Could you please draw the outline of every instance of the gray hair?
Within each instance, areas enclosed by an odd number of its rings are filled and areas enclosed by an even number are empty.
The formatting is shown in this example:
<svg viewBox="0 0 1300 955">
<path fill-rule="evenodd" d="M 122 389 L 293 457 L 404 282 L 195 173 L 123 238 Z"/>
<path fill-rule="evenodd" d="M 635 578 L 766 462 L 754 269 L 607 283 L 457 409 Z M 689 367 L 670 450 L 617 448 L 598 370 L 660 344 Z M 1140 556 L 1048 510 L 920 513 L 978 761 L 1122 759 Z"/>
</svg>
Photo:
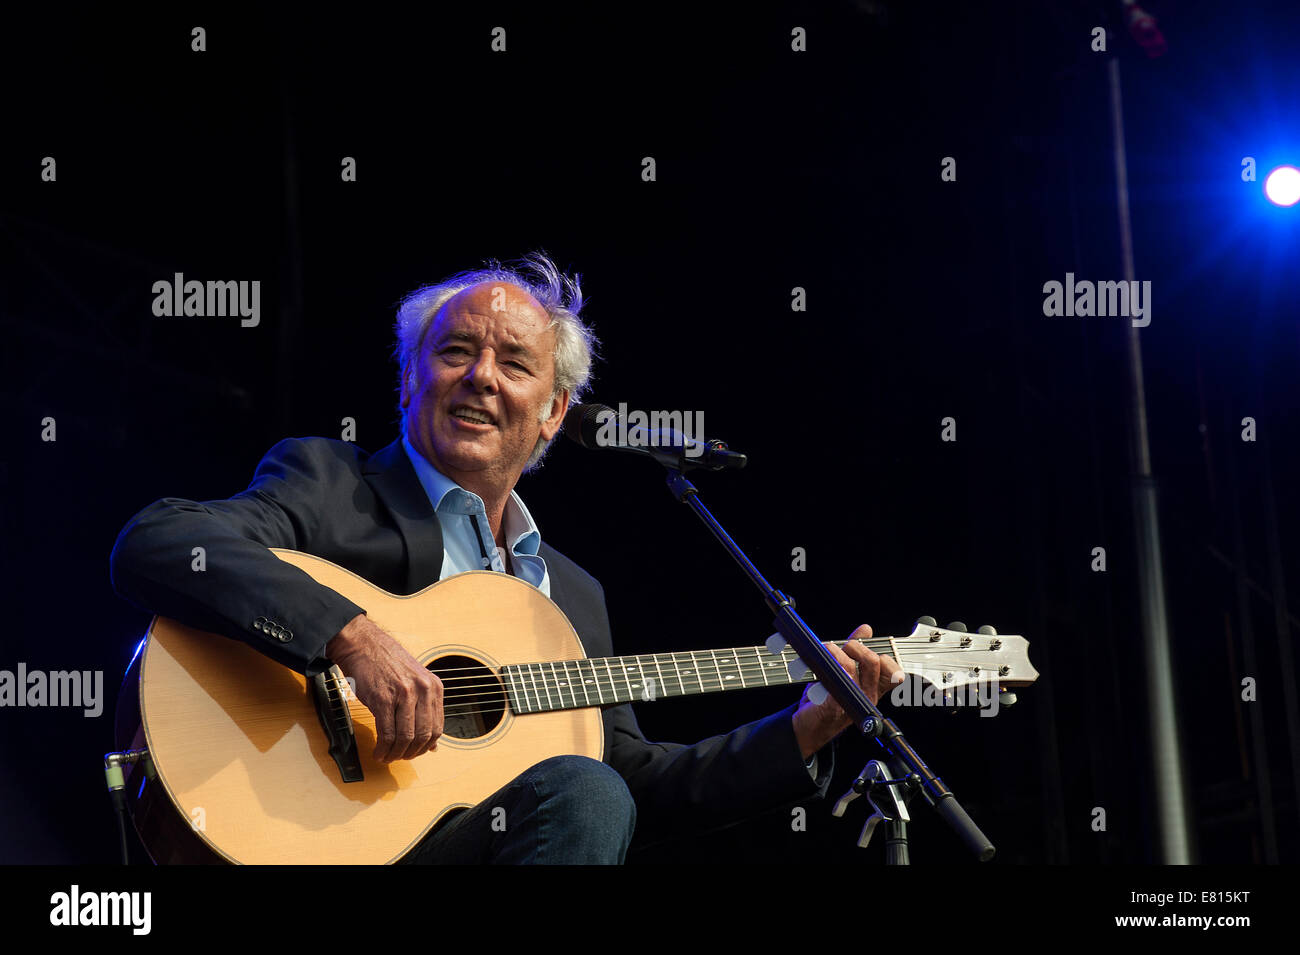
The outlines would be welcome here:
<svg viewBox="0 0 1300 955">
<path fill-rule="evenodd" d="M 409 365 L 418 375 L 418 358 L 424 337 L 437 313 L 456 294 L 481 283 L 498 282 L 514 285 L 530 294 L 551 318 L 548 327 L 557 330 L 554 354 L 555 380 L 551 401 L 562 391 L 568 390 L 571 403 L 580 402 L 589 384 L 598 341 L 593 330 L 582 321 L 580 314 L 584 301 L 578 273 L 571 277 L 562 273 L 543 251 L 527 255 L 511 269 L 494 260 L 489 260 L 482 269 L 460 272 L 439 283 L 423 287 L 405 296 L 399 304 L 395 325 L 396 343 L 394 353 L 399 369 L 399 392 L 402 378 Z M 540 437 L 524 468 L 526 473 L 539 465 L 551 442 Z M 543 405 L 540 421 L 549 417 L 549 406 Z M 404 412 L 401 417 L 402 434 L 406 435 L 406 416 Z"/>
</svg>

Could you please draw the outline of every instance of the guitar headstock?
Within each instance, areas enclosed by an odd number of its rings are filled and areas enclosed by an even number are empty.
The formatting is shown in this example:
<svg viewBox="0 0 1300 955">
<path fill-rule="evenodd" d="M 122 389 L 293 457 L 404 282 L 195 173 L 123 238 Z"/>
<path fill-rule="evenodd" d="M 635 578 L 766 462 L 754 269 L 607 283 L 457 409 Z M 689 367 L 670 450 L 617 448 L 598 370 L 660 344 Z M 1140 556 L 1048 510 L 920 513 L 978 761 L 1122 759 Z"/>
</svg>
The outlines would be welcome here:
<svg viewBox="0 0 1300 955">
<path fill-rule="evenodd" d="M 942 629 L 923 618 L 908 636 L 890 638 L 897 651 L 897 660 L 905 672 L 917 676 L 941 691 L 974 684 L 993 684 L 999 689 L 1026 686 L 1036 681 L 1039 675 L 1028 659 L 1028 641 L 1022 636 L 997 634 L 992 627 L 981 627 L 980 632 L 970 633 L 960 623 Z"/>
</svg>

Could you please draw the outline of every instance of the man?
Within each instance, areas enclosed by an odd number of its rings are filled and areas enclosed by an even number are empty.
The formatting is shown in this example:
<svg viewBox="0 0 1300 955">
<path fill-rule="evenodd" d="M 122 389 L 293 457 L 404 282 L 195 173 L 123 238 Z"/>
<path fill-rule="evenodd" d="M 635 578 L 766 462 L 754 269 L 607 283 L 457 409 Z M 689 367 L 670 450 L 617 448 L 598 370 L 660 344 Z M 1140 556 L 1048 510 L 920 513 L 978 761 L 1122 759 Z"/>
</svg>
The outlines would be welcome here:
<svg viewBox="0 0 1300 955">
<path fill-rule="evenodd" d="M 309 676 L 335 662 L 355 683 L 356 695 L 374 714 L 378 739 L 373 756 L 380 761 L 417 758 L 435 748 L 444 728 L 442 683 L 357 606 L 266 551 L 282 546 L 322 556 L 393 592 L 410 593 L 458 572 L 488 568 L 520 576 L 552 598 L 571 619 L 591 657 L 613 654 L 600 584 L 546 544 L 514 488 L 523 472 L 537 465 L 589 378 L 594 337 L 581 320 L 582 290 L 544 257 L 534 256 L 521 271 L 495 267 L 459 275 L 406 297 L 397 318 L 403 438 L 373 456 L 343 442 L 314 439 L 282 441 L 264 458 L 248 491 L 227 501 L 197 503 L 169 497 L 143 510 L 123 529 L 113 553 L 113 578 L 119 593 L 150 610 L 242 641 Z M 795 707 L 691 747 L 646 742 L 627 704 L 605 710 L 606 758 L 560 757 L 537 764 L 482 804 L 439 825 L 403 862 L 622 862 L 640 813 L 642 834 L 661 837 L 724 824 L 824 792 L 833 762 L 828 745 L 850 722 L 832 698 L 816 705 L 806 696 Z M 831 650 L 874 701 L 889 686 L 898 665 L 855 642 Z M 183 570 L 193 545 L 205 546 L 208 569 L 200 575 Z M 503 808 L 510 823 L 504 832 L 491 825 L 491 813 Z"/>
</svg>

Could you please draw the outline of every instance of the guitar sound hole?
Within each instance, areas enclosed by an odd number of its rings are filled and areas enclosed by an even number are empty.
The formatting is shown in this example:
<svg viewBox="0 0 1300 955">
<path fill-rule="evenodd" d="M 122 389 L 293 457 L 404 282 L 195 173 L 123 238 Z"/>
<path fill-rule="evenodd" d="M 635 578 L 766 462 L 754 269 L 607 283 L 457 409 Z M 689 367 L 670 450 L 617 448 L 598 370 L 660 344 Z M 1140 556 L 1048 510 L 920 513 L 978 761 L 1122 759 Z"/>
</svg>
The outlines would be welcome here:
<svg viewBox="0 0 1300 955">
<path fill-rule="evenodd" d="M 457 739 L 468 740 L 490 734 L 503 720 L 506 704 L 505 689 L 497 675 L 479 661 L 468 657 L 454 655 L 439 658 L 429 663 L 427 668 L 441 679 L 444 689 L 445 735 Z"/>
</svg>

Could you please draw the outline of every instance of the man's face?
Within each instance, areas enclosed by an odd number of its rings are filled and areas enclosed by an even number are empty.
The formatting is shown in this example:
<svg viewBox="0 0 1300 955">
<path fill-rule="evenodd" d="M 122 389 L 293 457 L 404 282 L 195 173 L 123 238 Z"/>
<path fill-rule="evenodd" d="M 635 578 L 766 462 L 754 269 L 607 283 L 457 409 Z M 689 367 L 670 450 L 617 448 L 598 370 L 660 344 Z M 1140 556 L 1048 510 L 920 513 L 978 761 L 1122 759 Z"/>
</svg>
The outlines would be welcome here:
<svg viewBox="0 0 1300 955">
<path fill-rule="evenodd" d="M 460 292 L 442 307 L 425 334 L 418 356 L 404 372 L 401 401 L 411 444 L 443 473 L 464 486 L 463 476 L 474 475 L 513 487 L 541 435 L 550 440 L 559 430 L 569 399 L 564 391 L 553 401 L 555 334 L 545 310 L 524 290 L 505 283 L 483 283 Z"/>
</svg>

